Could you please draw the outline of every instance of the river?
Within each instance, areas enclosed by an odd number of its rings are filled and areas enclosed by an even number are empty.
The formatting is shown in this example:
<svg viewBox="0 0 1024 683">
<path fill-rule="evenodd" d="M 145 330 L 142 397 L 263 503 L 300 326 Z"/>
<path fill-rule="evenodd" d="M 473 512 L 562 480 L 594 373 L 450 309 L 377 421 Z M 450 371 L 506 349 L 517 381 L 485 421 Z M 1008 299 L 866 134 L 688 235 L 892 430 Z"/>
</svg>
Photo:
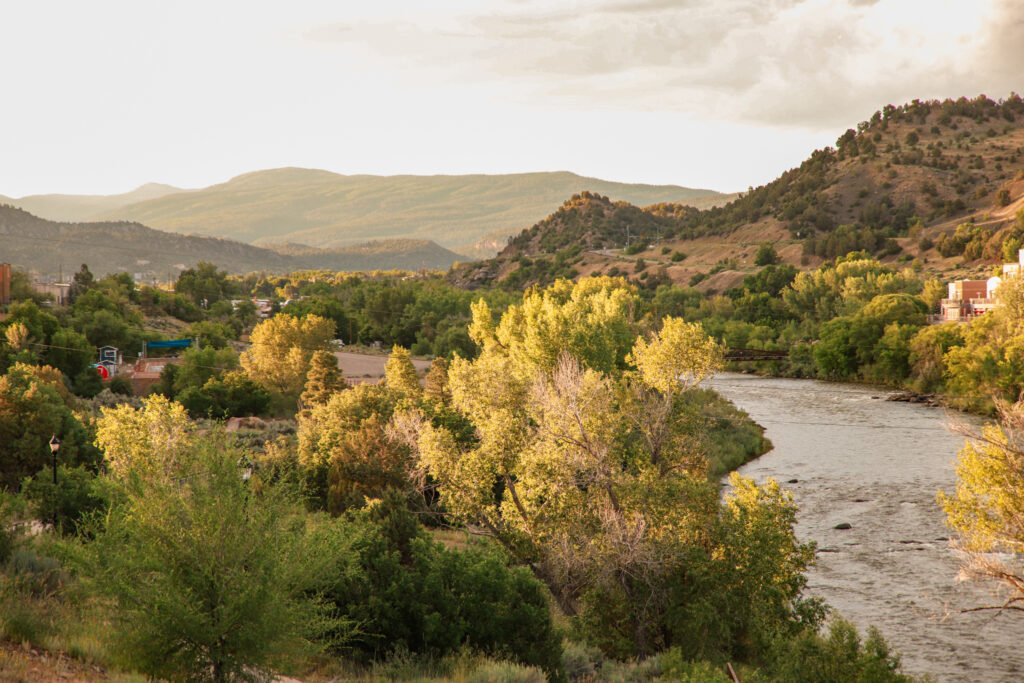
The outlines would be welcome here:
<svg viewBox="0 0 1024 683">
<path fill-rule="evenodd" d="M 878 627 L 892 648 L 900 652 L 905 673 L 930 674 L 938 681 L 1024 681 L 1024 649 L 1020 645 L 1024 619 L 1018 612 L 959 613 L 961 609 L 996 603 L 991 585 L 957 582 L 958 558 L 946 539 L 951 533 L 943 524 L 944 514 L 936 502 L 936 492 L 955 490 L 954 460 L 965 439 L 946 430 L 950 418 L 965 419 L 941 409 L 883 400 L 889 390 L 854 385 L 724 374 L 708 383 L 765 427 L 774 449 L 738 470 L 760 482 L 772 476 L 793 493 L 799 506 L 797 536 L 818 543 L 816 566 L 809 573 L 809 593 L 821 597 L 864 633 L 870 624 Z M 850 530 L 834 529 L 840 523 L 850 523 Z"/>
</svg>

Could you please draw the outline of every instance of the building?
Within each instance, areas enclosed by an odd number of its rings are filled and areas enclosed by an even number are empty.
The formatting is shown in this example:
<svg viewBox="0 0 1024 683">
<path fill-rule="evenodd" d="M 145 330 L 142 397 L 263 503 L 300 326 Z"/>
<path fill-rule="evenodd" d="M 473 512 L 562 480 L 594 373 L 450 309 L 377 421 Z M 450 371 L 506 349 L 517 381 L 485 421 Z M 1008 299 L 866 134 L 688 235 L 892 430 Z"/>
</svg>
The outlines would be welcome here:
<svg viewBox="0 0 1024 683">
<path fill-rule="evenodd" d="M 134 395 L 143 396 L 147 395 L 152 385 L 159 381 L 161 373 L 168 364 L 180 364 L 183 359 L 171 357 L 166 358 L 141 358 L 132 366 L 127 366 L 127 374 L 130 380 Z"/>
<path fill-rule="evenodd" d="M 1002 267 L 1002 277 L 994 276 L 986 280 L 961 280 L 948 283 L 948 298 L 941 300 L 941 313 L 934 322 L 966 322 L 994 309 L 996 305 L 995 293 L 1003 279 L 1015 279 L 1020 277 L 1024 271 L 1024 249 L 1019 249 L 1017 263 L 1004 263 Z"/>
<path fill-rule="evenodd" d="M 965 322 L 991 309 L 992 301 L 988 280 L 960 280 L 948 283 L 948 297 L 941 300 L 941 313 L 939 317 L 939 322 Z"/>
<path fill-rule="evenodd" d="M 6 263 L 0 263 L 0 306 L 9 304 L 11 300 L 11 282 L 12 276 L 11 269 L 11 265 Z"/>
<path fill-rule="evenodd" d="M 70 304 L 70 293 L 71 283 L 37 283 L 32 284 L 33 289 L 40 294 L 53 296 L 54 305 L 62 306 Z"/>
</svg>

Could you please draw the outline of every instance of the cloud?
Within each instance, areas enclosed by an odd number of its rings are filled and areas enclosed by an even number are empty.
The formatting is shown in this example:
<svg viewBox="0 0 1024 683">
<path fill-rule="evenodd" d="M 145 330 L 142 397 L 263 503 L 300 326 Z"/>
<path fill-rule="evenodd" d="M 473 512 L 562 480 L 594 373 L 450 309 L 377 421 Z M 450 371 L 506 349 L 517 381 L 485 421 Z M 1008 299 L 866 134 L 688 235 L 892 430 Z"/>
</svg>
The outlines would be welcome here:
<svg viewBox="0 0 1024 683">
<path fill-rule="evenodd" d="M 314 38 L 340 45 L 357 45 L 412 77 L 421 70 L 451 84 L 490 85 L 521 101 L 543 106 L 671 111 L 689 115 L 777 126 L 823 129 L 851 125 L 887 103 L 900 103 L 916 98 L 971 96 L 983 91 L 996 98 L 1020 87 L 1018 66 L 1024 62 L 1024 10 L 1018 0 L 846 0 L 660 0 L 575 3 L 526 1 L 501 4 L 497 11 L 440 16 L 423 14 L 404 22 L 387 20 L 317 28 Z"/>
</svg>

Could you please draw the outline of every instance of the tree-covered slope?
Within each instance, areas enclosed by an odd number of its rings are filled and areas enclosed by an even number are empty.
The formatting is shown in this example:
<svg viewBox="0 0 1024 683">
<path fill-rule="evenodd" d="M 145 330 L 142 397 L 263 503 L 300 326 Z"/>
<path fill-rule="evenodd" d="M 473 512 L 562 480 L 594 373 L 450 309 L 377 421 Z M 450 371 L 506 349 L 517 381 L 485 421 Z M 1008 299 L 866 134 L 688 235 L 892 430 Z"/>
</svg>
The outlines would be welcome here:
<svg viewBox="0 0 1024 683">
<path fill-rule="evenodd" d="M 567 196 L 586 190 L 607 194 L 638 204 L 687 200 L 703 196 L 705 201 L 721 200 L 717 193 L 680 187 L 614 183 L 564 172 L 499 175 L 425 176 L 345 176 L 319 170 L 287 168 L 245 174 L 219 185 L 137 203 L 104 214 L 103 218 L 133 220 L 167 231 L 220 236 L 258 244 L 291 241 L 319 247 L 333 247 L 374 239 L 400 238 L 429 239 L 448 247 L 471 246 L 483 238 L 500 240 L 539 220 Z"/>
<path fill-rule="evenodd" d="M 274 272 L 324 268 L 334 270 L 444 269 L 450 266 L 460 257 L 432 242 L 419 240 L 397 240 L 381 241 L 329 250 L 319 250 L 299 245 L 292 245 L 275 250 L 226 239 L 170 233 L 152 229 L 138 223 L 122 222 L 64 223 L 45 220 L 15 207 L 0 204 L 0 262 L 8 262 L 21 269 L 33 270 L 45 275 L 57 275 L 62 268 L 66 274 L 86 262 L 96 274 L 119 272 L 139 273 L 144 279 L 165 281 L 176 277 L 180 267 L 190 267 L 201 261 L 212 262 L 233 274 L 264 270 Z"/>
<path fill-rule="evenodd" d="M 984 97 L 888 105 L 838 137 L 836 146 L 814 151 L 799 167 L 786 171 L 770 183 L 750 190 L 723 206 L 698 210 L 671 203 L 642 208 L 593 193 L 575 195 L 549 216 L 516 236 L 495 260 L 466 265 L 453 275 L 456 282 L 479 284 L 508 277 L 524 262 L 536 272 L 522 282 L 545 282 L 545 274 L 571 275 L 570 268 L 593 258 L 582 253 L 631 246 L 640 257 L 670 266 L 669 253 L 711 252 L 718 261 L 750 265 L 758 240 L 772 240 L 785 260 L 807 266 L 860 249 L 880 257 L 911 259 L 918 257 L 945 270 L 969 262 L 998 262 L 1024 243 L 1024 222 L 1016 218 L 1024 204 L 1024 100 L 1015 95 L 1001 102 Z M 601 265 L 588 262 L 579 273 L 592 274 Z M 536 265 L 546 258 L 552 267 Z M 751 234 L 758 236 L 750 249 Z"/>
<path fill-rule="evenodd" d="M 59 194 L 33 195 L 17 198 L 0 197 L 0 202 L 16 206 L 42 218 L 57 221 L 87 221 L 98 215 L 113 211 L 127 205 L 159 198 L 184 191 L 180 188 L 158 183 L 148 183 L 130 192 L 112 195 L 81 195 Z"/>
</svg>

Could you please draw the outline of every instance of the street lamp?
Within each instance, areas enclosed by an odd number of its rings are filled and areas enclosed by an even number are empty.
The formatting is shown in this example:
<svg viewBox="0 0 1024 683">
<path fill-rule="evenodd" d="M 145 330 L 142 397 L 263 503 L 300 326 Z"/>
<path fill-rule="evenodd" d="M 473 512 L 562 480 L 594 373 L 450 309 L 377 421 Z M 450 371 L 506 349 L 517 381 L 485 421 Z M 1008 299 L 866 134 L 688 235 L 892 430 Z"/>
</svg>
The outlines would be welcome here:
<svg viewBox="0 0 1024 683">
<path fill-rule="evenodd" d="M 57 483 L 57 453 L 61 444 L 60 440 L 54 434 L 49 442 L 49 446 L 51 451 L 52 457 L 53 481 L 55 486 Z"/>
</svg>

